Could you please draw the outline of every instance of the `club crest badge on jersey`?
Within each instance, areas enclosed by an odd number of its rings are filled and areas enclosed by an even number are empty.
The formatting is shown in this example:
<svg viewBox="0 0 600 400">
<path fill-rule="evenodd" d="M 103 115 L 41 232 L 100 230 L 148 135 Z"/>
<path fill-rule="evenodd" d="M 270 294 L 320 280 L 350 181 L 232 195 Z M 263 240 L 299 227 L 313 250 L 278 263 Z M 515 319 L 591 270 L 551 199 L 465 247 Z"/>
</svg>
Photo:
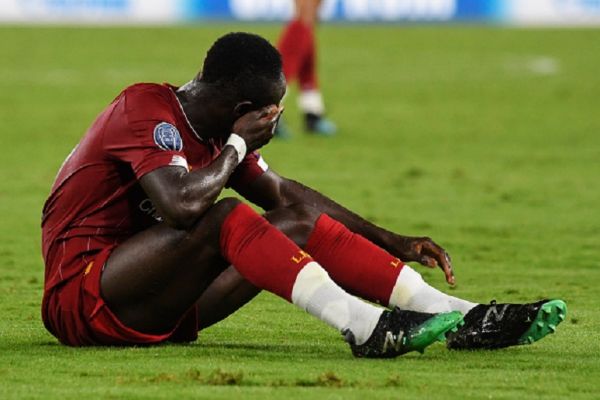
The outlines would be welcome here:
<svg viewBox="0 0 600 400">
<path fill-rule="evenodd" d="M 158 147 L 164 150 L 181 151 L 183 147 L 183 142 L 181 138 L 180 134 L 175 126 L 169 123 L 165 122 L 160 122 L 154 129 L 154 140 Z"/>
</svg>

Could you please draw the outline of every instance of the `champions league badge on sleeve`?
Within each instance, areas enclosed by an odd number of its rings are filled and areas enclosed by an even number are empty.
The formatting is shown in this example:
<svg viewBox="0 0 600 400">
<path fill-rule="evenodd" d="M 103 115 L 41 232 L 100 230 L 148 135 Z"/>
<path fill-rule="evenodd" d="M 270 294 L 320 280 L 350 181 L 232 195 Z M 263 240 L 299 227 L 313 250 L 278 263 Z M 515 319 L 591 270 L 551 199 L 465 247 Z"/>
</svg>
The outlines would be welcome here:
<svg viewBox="0 0 600 400">
<path fill-rule="evenodd" d="M 164 150 L 181 151 L 183 147 L 183 142 L 181 138 L 180 134 L 175 126 L 166 122 L 158 123 L 154 129 L 153 137 L 154 135 L 154 140 L 158 147 Z"/>
</svg>

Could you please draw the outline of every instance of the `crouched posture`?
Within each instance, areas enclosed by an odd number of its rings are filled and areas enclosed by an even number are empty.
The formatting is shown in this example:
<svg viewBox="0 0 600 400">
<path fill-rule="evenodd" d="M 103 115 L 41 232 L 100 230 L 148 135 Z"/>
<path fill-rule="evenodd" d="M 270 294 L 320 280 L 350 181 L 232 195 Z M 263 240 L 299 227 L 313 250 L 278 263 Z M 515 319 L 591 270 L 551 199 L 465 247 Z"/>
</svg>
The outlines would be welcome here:
<svg viewBox="0 0 600 400">
<path fill-rule="evenodd" d="M 454 281 L 449 256 L 430 239 L 405 237 L 377 227 L 315 191 L 275 174 L 256 151 L 270 141 L 282 109 L 279 105 L 285 89 L 279 54 L 267 41 L 255 35 L 238 33 L 219 38 L 207 53 L 202 72 L 189 83 L 179 88 L 168 85 L 139 84 L 128 87 L 102 112 L 62 166 L 44 208 L 42 226 L 46 273 L 42 314 L 46 328 L 66 345 L 126 345 L 195 340 L 198 330 L 220 321 L 254 297 L 262 289 L 271 291 L 341 331 L 356 357 L 390 357 L 425 347 L 447 334 L 449 348 L 501 347 L 535 341 L 554 329 L 566 312 L 565 304 L 559 300 L 520 305 L 480 305 L 446 295 L 424 283 L 420 275 L 401 261 L 417 261 L 430 267 L 441 266 L 449 283 Z M 216 200 L 224 187 L 230 186 L 247 199 L 267 211 L 263 217 L 235 198 Z M 376 307 L 362 298 L 391 308 Z"/>
</svg>

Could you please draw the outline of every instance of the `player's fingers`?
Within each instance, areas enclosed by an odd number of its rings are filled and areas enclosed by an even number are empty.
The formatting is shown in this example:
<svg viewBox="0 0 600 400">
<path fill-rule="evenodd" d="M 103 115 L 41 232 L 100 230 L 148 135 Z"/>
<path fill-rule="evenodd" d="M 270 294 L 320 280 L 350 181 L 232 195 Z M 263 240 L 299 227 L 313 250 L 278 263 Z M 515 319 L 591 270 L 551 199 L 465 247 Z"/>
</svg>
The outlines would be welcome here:
<svg viewBox="0 0 600 400">
<path fill-rule="evenodd" d="M 437 245 L 431 241 L 430 241 L 424 246 L 428 253 L 432 255 L 436 259 L 437 263 L 444 272 L 447 283 L 454 285 L 455 283 L 455 279 L 451 263 L 450 257 L 447 252 Z"/>
<path fill-rule="evenodd" d="M 454 285 L 455 283 L 455 279 L 452 266 L 448 255 L 445 251 L 442 250 L 443 255 L 440 264 L 440 266 L 443 270 L 444 271 L 447 283 Z"/>
<path fill-rule="evenodd" d="M 272 119 L 276 125 L 278 123 L 284 111 L 284 106 L 280 106 L 277 111 L 273 119 Z"/>
<path fill-rule="evenodd" d="M 279 107 L 274 104 L 261 108 L 262 111 L 259 117 L 261 119 L 265 119 L 269 120 L 273 119 L 275 115 L 279 112 Z"/>
<path fill-rule="evenodd" d="M 265 121 L 267 121 L 267 127 L 272 136 L 276 135 L 274 134 L 282 114 L 284 110 L 284 106 L 279 106 L 281 107 L 276 107 L 276 108 L 273 113 L 269 114 Z"/>
<path fill-rule="evenodd" d="M 427 267 L 432 268 L 436 268 L 438 265 L 435 259 L 431 257 L 425 255 L 420 257 L 419 263 Z"/>
<path fill-rule="evenodd" d="M 265 108 L 256 111 L 261 113 L 259 115 L 257 118 L 252 124 L 256 132 L 262 131 L 269 132 L 274 131 L 274 125 L 276 122 L 276 116 L 278 111 L 276 110 L 274 116 L 271 111 L 266 111 Z"/>
<path fill-rule="evenodd" d="M 256 111 L 257 115 L 257 119 L 263 119 L 267 117 L 269 115 L 270 111 L 270 107 L 268 106 L 266 106 Z"/>
</svg>

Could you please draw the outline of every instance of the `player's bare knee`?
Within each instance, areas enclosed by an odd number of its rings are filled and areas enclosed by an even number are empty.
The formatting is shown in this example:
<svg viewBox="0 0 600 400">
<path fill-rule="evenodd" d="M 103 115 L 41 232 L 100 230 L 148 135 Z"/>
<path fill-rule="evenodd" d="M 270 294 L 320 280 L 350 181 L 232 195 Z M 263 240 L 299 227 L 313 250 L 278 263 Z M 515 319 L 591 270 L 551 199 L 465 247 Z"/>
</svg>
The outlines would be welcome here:
<svg viewBox="0 0 600 400">
<path fill-rule="evenodd" d="M 296 221 L 303 224 L 310 226 L 311 230 L 319 216 L 322 215 L 320 211 L 314 207 L 304 203 L 298 203 L 290 205 L 286 208 L 294 213 Z"/>
<path fill-rule="evenodd" d="M 238 199 L 233 197 L 226 197 L 218 201 L 211 207 L 209 211 L 210 213 L 225 217 L 235 208 L 242 202 Z"/>
<path fill-rule="evenodd" d="M 194 228 L 189 232 L 187 237 L 201 242 L 202 243 L 206 243 L 207 239 L 211 237 L 217 238 L 220 230 L 219 228 L 227 217 L 241 202 L 239 199 L 231 197 L 232 198 L 227 197 L 220 200 L 213 204 L 200 219 Z"/>
<path fill-rule="evenodd" d="M 290 206 L 277 209 L 266 213 L 265 216 L 269 222 L 275 226 L 301 247 L 305 246 L 307 240 L 314 228 L 316 221 L 321 213 L 313 207 L 306 204 L 298 203 Z"/>
</svg>

